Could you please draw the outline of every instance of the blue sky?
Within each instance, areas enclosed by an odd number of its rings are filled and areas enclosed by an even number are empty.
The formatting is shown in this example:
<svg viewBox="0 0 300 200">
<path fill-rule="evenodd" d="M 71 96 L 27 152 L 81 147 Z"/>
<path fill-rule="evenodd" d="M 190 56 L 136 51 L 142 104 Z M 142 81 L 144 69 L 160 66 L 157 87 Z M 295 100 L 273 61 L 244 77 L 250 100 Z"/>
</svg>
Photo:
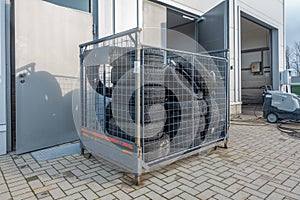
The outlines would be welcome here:
<svg viewBox="0 0 300 200">
<path fill-rule="evenodd" d="M 286 35 L 287 45 L 292 46 L 293 46 L 295 41 L 300 41 L 300 13 L 299 15 L 300 9 L 300 0 L 287 0 L 285 1 L 286 5 Z"/>
</svg>

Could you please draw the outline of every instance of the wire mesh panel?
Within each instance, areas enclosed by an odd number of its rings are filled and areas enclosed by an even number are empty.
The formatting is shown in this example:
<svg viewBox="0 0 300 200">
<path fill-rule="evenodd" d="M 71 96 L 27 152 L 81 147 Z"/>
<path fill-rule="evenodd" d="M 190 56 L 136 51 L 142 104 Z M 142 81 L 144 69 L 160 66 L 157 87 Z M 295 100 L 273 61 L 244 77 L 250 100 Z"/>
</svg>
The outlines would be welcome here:
<svg viewBox="0 0 300 200">
<path fill-rule="evenodd" d="M 211 144 L 217 145 L 217 142 L 227 139 L 227 119 L 228 115 L 227 86 L 227 59 L 174 50 L 143 46 L 139 40 L 139 29 L 87 44 L 81 45 L 81 139 L 86 148 L 94 154 L 105 158 L 123 169 L 133 173 L 139 174 L 163 163 L 171 162 L 190 152 L 196 152 Z"/>
<path fill-rule="evenodd" d="M 154 149 L 158 152 L 150 157 L 145 154 L 144 161 L 152 163 L 156 160 L 167 159 L 205 145 L 222 140 L 226 137 L 227 112 L 226 99 L 226 59 L 167 49 L 159 49 L 145 46 L 143 49 L 144 72 L 144 76 L 149 76 L 146 72 L 151 70 L 156 71 L 160 68 L 159 74 L 149 82 L 144 81 L 144 85 L 148 84 L 155 85 L 157 92 L 149 97 L 144 89 L 144 99 L 151 99 L 152 104 L 158 108 L 156 112 L 156 117 L 161 122 L 154 125 L 157 129 L 161 127 L 163 131 L 158 137 L 156 141 L 148 141 L 143 144 L 144 152 Z M 144 111 L 150 105 L 144 103 Z M 149 133 L 144 132 L 145 135 Z"/>
<path fill-rule="evenodd" d="M 135 63 L 137 52 L 137 45 L 136 41 L 137 33 L 129 33 L 121 36 L 106 40 L 86 47 L 81 53 L 81 119 L 81 139 L 85 147 L 95 155 L 103 157 L 121 167 L 131 172 L 139 172 L 138 159 L 139 149 L 136 143 L 137 138 L 136 133 L 137 127 L 135 123 L 136 116 L 135 107 L 136 97 L 135 93 L 137 86 L 137 78 L 141 73 L 135 73 Z"/>
</svg>

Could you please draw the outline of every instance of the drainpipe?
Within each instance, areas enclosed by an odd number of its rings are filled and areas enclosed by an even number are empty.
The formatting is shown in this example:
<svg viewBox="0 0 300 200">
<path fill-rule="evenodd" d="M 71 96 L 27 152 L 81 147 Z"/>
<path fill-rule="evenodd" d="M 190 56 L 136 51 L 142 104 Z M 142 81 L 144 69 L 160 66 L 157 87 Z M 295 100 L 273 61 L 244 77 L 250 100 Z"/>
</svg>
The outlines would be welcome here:
<svg viewBox="0 0 300 200">
<path fill-rule="evenodd" d="M 6 129 L 7 131 L 6 124 L 6 67 L 5 40 L 5 0 L 0 0 L 0 155 L 5 154 L 6 154 L 7 150 L 7 137 Z"/>
</svg>

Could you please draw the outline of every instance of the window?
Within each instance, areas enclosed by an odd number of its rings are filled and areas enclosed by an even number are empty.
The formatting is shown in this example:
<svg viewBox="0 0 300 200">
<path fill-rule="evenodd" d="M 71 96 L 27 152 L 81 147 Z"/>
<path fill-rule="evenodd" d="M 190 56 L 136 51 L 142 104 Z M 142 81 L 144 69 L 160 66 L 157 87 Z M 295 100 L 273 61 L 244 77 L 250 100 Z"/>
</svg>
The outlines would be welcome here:
<svg viewBox="0 0 300 200">
<path fill-rule="evenodd" d="M 80 10 L 86 12 L 91 12 L 91 0 L 44 0 L 44 1 L 55 4 L 61 6 L 74 9 Z"/>
</svg>

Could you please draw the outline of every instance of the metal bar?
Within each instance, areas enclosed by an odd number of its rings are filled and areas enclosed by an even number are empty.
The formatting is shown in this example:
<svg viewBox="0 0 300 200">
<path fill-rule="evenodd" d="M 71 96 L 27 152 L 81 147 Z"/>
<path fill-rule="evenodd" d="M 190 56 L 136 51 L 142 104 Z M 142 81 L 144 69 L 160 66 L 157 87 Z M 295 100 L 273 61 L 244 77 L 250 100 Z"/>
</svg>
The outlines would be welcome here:
<svg viewBox="0 0 300 200">
<path fill-rule="evenodd" d="M 258 48 L 250 49 L 242 50 L 241 53 L 243 54 L 244 53 L 248 53 L 261 52 L 270 50 L 269 47 L 264 47 L 262 48 Z"/>
<path fill-rule="evenodd" d="M 12 57 L 11 56 L 12 50 L 11 33 L 11 29 L 10 27 L 11 23 L 15 23 L 11 21 L 11 5 L 10 1 L 7 0 L 5 3 L 5 45 L 6 53 L 5 51 L 6 56 L 5 61 L 6 59 L 6 90 L 5 88 L 6 94 L 6 113 L 7 133 L 7 150 L 8 152 L 13 150 L 13 146 L 12 125 L 12 112 L 11 114 L 12 108 L 12 104 L 11 98 L 12 100 L 11 92 L 12 94 L 11 87 L 11 70 L 12 72 L 11 65 L 12 67 L 11 62 Z"/>
<path fill-rule="evenodd" d="M 0 46 L 0 76 L 1 80 L 0 85 L 0 133 L 3 137 L 4 135 L 5 140 L 0 141 L 0 154 L 5 154 L 7 151 L 7 129 L 6 122 L 7 124 L 6 99 L 6 68 L 6 51 L 5 28 L 6 21 L 5 12 L 5 1 L 1 1 L 0 4 L 0 41 L 1 39 Z"/>
<path fill-rule="evenodd" d="M 103 119 L 103 124 L 102 126 L 104 130 L 105 131 L 107 127 L 106 126 L 106 116 L 107 118 L 106 113 L 106 64 L 103 64 L 104 69 L 103 70 L 103 117 L 104 121 Z M 97 73 L 99 73 L 98 71 Z M 100 66 L 101 68 L 101 65 Z"/>
<path fill-rule="evenodd" d="M 142 32 L 140 31 L 143 29 L 135 27 L 137 28 L 135 28 L 125 31 L 115 34 L 108 36 L 92 41 L 85 43 L 79 45 L 80 48 L 92 45 L 99 43 L 104 42 L 108 40 L 116 39 L 116 38 L 124 36 L 138 32 Z"/>
<path fill-rule="evenodd" d="M 63 78 L 74 79 L 78 79 L 78 77 L 69 76 L 59 75 L 53 75 L 54 77 Z"/>
<path fill-rule="evenodd" d="M 136 46 L 137 46 L 137 44 L 135 40 L 131 34 L 128 35 L 129 37 Z"/>
<path fill-rule="evenodd" d="M 218 140 L 220 141 L 217 141 L 202 147 L 197 147 L 193 150 L 189 152 L 183 153 L 185 154 L 175 156 L 172 158 L 168 158 L 165 160 L 161 160 L 156 162 L 150 163 L 152 164 L 146 163 L 150 165 L 148 168 L 146 168 L 145 172 L 154 170 L 162 166 L 164 166 L 172 163 L 177 161 L 181 159 L 183 159 L 196 154 L 204 151 L 215 147 L 220 145 L 220 144 L 222 140 Z M 156 164 L 158 165 L 155 165 Z"/>
<path fill-rule="evenodd" d="M 115 24 L 115 17 L 116 19 L 115 14 L 115 0 L 112 0 L 112 24 L 113 22 L 112 26 L 113 30 L 113 34 L 115 35 L 115 28 L 116 30 L 115 26 L 116 22 Z"/>
<path fill-rule="evenodd" d="M 142 157 L 141 138 L 141 76 L 140 71 L 141 64 L 140 66 L 141 58 L 141 51 L 140 36 L 138 32 L 136 34 L 137 50 L 136 48 L 137 53 L 136 54 L 136 69 L 135 84 L 137 88 L 136 89 L 136 103 L 135 101 L 136 109 L 136 143 L 138 150 L 138 164 L 137 169 L 139 173 L 140 165 L 139 161 L 140 161 Z"/>
<path fill-rule="evenodd" d="M 261 86 L 259 87 L 242 87 L 242 89 L 261 89 L 262 90 Z"/>
<path fill-rule="evenodd" d="M 209 53 L 207 54 L 212 53 L 224 53 L 229 51 L 229 49 L 222 49 L 218 50 L 214 50 L 202 52 L 196 52 L 201 54 L 204 53 Z"/>
<path fill-rule="evenodd" d="M 192 126 L 192 134 L 193 134 L 192 138 L 194 138 L 192 142 L 192 146 L 195 146 L 195 137 L 196 139 L 195 132 L 195 111 L 194 106 L 195 108 L 194 102 L 194 98 L 192 98 L 192 123 L 193 121 Z M 192 85 L 191 83 L 192 87 L 191 90 L 193 91 L 195 86 L 195 82 L 194 81 L 195 77 L 194 72 L 195 70 L 193 66 L 192 68 L 192 76 L 191 74 L 192 78 L 191 76 L 192 81 Z M 195 65 L 195 56 L 192 56 L 192 63 L 194 67 Z"/>
<path fill-rule="evenodd" d="M 92 8 L 93 24 L 93 29 L 94 29 L 93 31 L 94 37 L 92 38 L 97 39 L 99 36 L 99 20 L 98 22 L 99 17 L 98 0 L 90 0 L 91 5 L 90 5 Z"/>
<path fill-rule="evenodd" d="M 264 69 L 263 71 L 264 66 L 263 68 L 264 64 L 264 51 L 261 51 L 261 61 L 260 66 L 260 70 L 264 75 Z"/>
<path fill-rule="evenodd" d="M 141 57 L 141 68 L 140 70 L 141 74 L 140 78 L 141 76 L 141 86 L 142 84 L 141 93 L 144 98 L 144 88 L 144 86 L 143 88 L 144 84 L 144 63 L 145 53 L 143 48 L 141 45 L 141 52 L 142 50 Z M 144 116 L 145 112 L 144 107 L 145 106 L 144 103 L 144 99 L 145 98 L 140 99 L 142 100 L 141 105 L 142 103 L 141 110 L 141 121 L 143 128 L 145 125 Z M 142 142 L 141 144 L 143 148 L 145 147 L 144 138 L 144 131 L 142 131 L 141 134 Z M 144 159 L 144 155 L 142 155 L 143 160 Z"/>
<path fill-rule="evenodd" d="M 16 1 L 11 1 L 10 3 L 10 7 L 9 11 L 10 21 L 9 25 L 10 25 L 9 29 L 10 33 L 9 32 L 10 42 L 10 71 L 8 75 L 9 76 L 10 94 L 9 99 L 10 97 L 10 108 L 9 113 L 11 113 L 10 118 L 10 122 L 8 122 L 10 126 L 10 130 L 9 128 L 11 139 L 11 148 L 12 150 L 16 150 L 17 131 L 16 124 L 17 126 L 16 117 L 16 94 L 15 73 L 16 67 L 15 50 L 15 46 L 16 48 L 15 41 L 15 5 Z"/>
<path fill-rule="evenodd" d="M 224 137 L 218 139 L 207 143 L 200 145 L 199 146 L 188 149 L 181 151 L 178 152 L 170 155 L 166 157 L 166 156 L 149 162 L 146 164 L 151 165 L 158 163 L 161 164 L 160 162 L 166 160 L 171 159 L 176 157 L 176 159 L 181 157 L 191 152 L 196 152 L 197 150 L 202 151 L 204 150 L 201 148 L 204 148 L 208 146 L 212 145 L 211 147 L 217 146 L 219 141 L 220 142 L 222 141 L 226 138 Z M 182 155 L 183 153 L 184 155 Z"/>
<path fill-rule="evenodd" d="M 226 105 L 227 109 L 226 114 L 226 138 L 228 134 L 228 129 L 230 125 L 229 120 L 230 122 L 230 82 L 229 80 L 230 68 L 228 59 L 226 62 L 225 67 L 225 83 L 224 83 L 226 87 L 225 100 Z M 229 56 L 227 53 L 227 58 L 229 58 Z"/>
<path fill-rule="evenodd" d="M 227 58 L 212 56 L 198 53 L 190 52 L 179 50 L 171 49 L 160 47 L 159 48 L 157 47 L 152 46 L 148 45 L 144 45 L 145 48 L 150 48 L 157 49 L 165 51 L 172 51 L 176 53 L 186 54 L 191 55 L 199 56 L 209 58 L 220 60 L 227 60 Z"/>
<path fill-rule="evenodd" d="M 84 103 L 83 98 L 83 49 L 81 46 L 80 51 L 80 100 L 81 114 L 80 112 L 81 116 L 81 126 L 85 125 L 84 124 L 84 111 L 83 107 Z"/>
</svg>

